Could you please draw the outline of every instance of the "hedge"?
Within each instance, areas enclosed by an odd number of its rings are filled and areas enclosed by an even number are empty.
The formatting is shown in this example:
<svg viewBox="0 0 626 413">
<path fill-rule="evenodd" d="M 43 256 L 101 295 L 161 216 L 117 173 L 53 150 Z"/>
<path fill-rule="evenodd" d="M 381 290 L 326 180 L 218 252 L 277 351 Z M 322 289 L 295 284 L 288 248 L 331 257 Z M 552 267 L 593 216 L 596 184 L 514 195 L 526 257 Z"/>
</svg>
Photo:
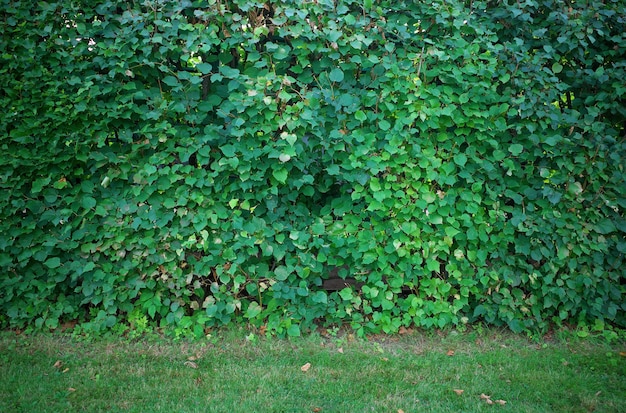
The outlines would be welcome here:
<svg viewBox="0 0 626 413">
<path fill-rule="evenodd" d="M 565 324 L 626 326 L 625 239 L 626 7 L 623 1 L 494 1 L 322 0 L 312 1 L 184 0 L 31 2 L 0 0 L 0 149 L 0 323 L 4 327 L 56 328 L 66 320 L 78 320 L 84 328 L 100 331 L 140 320 L 200 333 L 207 327 L 245 322 L 277 335 L 298 335 L 317 326 L 350 325 L 357 333 L 396 332 L 402 327 L 442 328 L 480 322 L 532 333 Z M 333 271 L 361 285 L 328 292 L 323 285 Z"/>
</svg>

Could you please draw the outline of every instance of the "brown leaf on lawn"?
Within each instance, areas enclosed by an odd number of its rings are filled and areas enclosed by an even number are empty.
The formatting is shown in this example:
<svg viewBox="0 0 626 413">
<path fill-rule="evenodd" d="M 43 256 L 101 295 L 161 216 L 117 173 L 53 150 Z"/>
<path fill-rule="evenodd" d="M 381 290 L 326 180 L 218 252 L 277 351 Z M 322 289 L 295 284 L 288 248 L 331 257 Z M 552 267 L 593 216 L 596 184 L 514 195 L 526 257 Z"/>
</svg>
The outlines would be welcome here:
<svg viewBox="0 0 626 413">
<path fill-rule="evenodd" d="M 67 391 L 71 392 L 75 392 L 76 390 L 76 389 L 71 387 L 67 389 L 69 390 Z"/>
<path fill-rule="evenodd" d="M 405 412 L 401 409 L 398 409 L 397 413 L 403 413 Z"/>
<path fill-rule="evenodd" d="M 338 352 L 342 354 L 344 353 L 344 351 L 342 347 L 341 347 L 337 349 Z"/>
<path fill-rule="evenodd" d="M 187 358 L 187 360 L 192 362 L 197 360 L 199 358 L 195 356 L 191 356 Z"/>
<path fill-rule="evenodd" d="M 63 373 L 67 373 L 70 369 L 69 368 L 65 368 L 62 372 Z"/>
<path fill-rule="evenodd" d="M 316 407 L 312 409 L 312 412 L 317 413 L 321 411 L 322 409 L 318 407 Z"/>
<path fill-rule="evenodd" d="M 63 364 L 61 360 L 57 360 L 54 364 L 53 367 L 58 368 L 60 368 L 62 365 Z"/>
<path fill-rule="evenodd" d="M 621 352 L 618 354 L 622 357 L 626 357 L 626 352 Z"/>
<path fill-rule="evenodd" d="M 311 368 L 311 363 L 307 363 L 305 364 L 301 367 L 301 371 L 306 372 Z"/>
<path fill-rule="evenodd" d="M 490 399 L 486 399 L 485 402 L 490 405 L 492 405 L 495 403 Z"/>
<path fill-rule="evenodd" d="M 492 398 L 490 396 L 483 393 L 480 396 L 480 398 L 484 400 L 488 400 Z"/>
<path fill-rule="evenodd" d="M 398 331 L 400 335 L 404 335 L 408 333 L 409 331 L 403 326 L 401 326 Z"/>
<path fill-rule="evenodd" d="M 462 395 L 464 392 L 464 390 L 458 389 L 454 389 L 453 391 L 458 395 Z"/>
<path fill-rule="evenodd" d="M 505 405 L 506 403 L 506 401 L 502 400 L 495 400 L 495 403 L 502 405 Z"/>
<path fill-rule="evenodd" d="M 192 361 L 186 361 L 184 364 L 184 365 L 195 369 L 198 368 L 198 365 Z"/>
<path fill-rule="evenodd" d="M 446 354 L 448 356 L 452 356 L 456 353 L 452 350 L 449 350 Z"/>
</svg>

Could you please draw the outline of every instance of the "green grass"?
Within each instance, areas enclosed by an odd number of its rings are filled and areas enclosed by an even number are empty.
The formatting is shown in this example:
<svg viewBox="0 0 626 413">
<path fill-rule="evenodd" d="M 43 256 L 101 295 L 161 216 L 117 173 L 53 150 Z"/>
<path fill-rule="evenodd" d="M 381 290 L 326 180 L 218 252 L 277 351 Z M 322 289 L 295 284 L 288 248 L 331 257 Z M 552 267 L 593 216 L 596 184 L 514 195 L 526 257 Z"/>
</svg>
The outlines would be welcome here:
<svg viewBox="0 0 626 413">
<path fill-rule="evenodd" d="M 16 335 L 10 332 L 0 333 L 0 412 L 348 412 L 580 412 L 626 412 L 626 361 L 624 343 L 609 345 L 603 342 L 576 339 L 544 341 L 538 344 L 504 332 L 489 330 L 482 333 L 448 334 L 444 335 L 416 333 L 393 337 L 372 337 L 368 341 L 351 340 L 349 336 L 333 337 L 314 336 L 292 340 L 256 338 L 247 340 L 243 331 L 226 331 L 201 342 L 174 341 L 165 339 L 128 340 L 120 338 L 83 341 L 59 334 Z M 490 395 L 492 401 L 505 400 L 505 405 L 487 403 L 480 394 Z M 307 372 L 300 370 L 307 363 L 312 365 Z M 455 389 L 464 392 L 457 396 Z"/>
</svg>

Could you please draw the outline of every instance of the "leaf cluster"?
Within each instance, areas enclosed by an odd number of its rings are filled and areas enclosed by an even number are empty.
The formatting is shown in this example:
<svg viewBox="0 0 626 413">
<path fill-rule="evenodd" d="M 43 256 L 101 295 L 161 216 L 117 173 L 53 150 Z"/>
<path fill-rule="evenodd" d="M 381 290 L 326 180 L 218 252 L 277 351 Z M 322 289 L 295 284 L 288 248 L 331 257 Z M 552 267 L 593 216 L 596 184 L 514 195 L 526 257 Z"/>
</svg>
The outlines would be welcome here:
<svg viewBox="0 0 626 413">
<path fill-rule="evenodd" d="M 480 321 L 521 331 L 544 330 L 551 324 L 604 322 L 625 327 L 625 121 L 626 38 L 623 31 L 626 9 L 622 1 L 552 2 L 432 1 L 250 1 L 40 2 L 36 5 L 0 0 L 0 105 L 0 233 L 0 324 L 56 328 L 63 320 L 78 319 L 96 331 L 141 318 L 202 333 L 205 327 L 245 321 L 273 333 L 295 335 L 316 325 L 350 324 L 357 332 L 396 332 L 402 327 L 440 328 Z M 335 272 L 359 285 L 328 292 L 322 285 Z"/>
</svg>

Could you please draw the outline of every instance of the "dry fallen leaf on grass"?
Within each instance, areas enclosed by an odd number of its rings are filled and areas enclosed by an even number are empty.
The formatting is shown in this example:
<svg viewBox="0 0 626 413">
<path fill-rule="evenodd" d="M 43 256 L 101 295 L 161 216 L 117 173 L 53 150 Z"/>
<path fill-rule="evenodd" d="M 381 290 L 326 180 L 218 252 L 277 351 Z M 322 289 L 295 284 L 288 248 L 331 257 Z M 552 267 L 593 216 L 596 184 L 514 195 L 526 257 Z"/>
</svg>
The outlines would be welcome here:
<svg viewBox="0 0 626 413">
<path fill-rule="evenodd" d="M 488 400 L 491 399 L 491 396 L 487 395 L 483 393 L 480 396 L 480 398 L 484 400 Z"/>
<path fill-rule="evenodd" d="M 403 413 L 405 412 L 401 409 L 398 409 L 397 413 Z"/>
<path fill-rule="evenodd" d="M 506 401 L 502 400 L 495 400 L 495 403 L 502 405 L 505 405 L 506 403 Z"/>
<path fill-rule="evenodd" d="M 311 363 L 307 363 L 301 367 L 301 371 L 306 372 L 310 369 L 311 365 Z"/>
<path fill-rule="evenodd" d="M 198 367 L 197 364 L 191 361 L 187 361 L 183 364 L 186 366 L 196 369 Z"/>
<path fill-rule="evenodd" d="M 464 390 L 458 389 L 454 389 L 453 391 L 458 395 L 462 395 L 464 392 Z"/>
<path fill-rule="evenodd" d="M 54 363 L 53 367 L 58 368 L 60 368 L 62 365 L 62 361 L 58 360 Z"/>
<path fill-rule="evenodd" d="M 452 356 L 456 353 L 452 350 L 449 350 L 446 354 L 448 356 Z"/>
<path fill-rule="evenodd" d="M 321 411 L 322 409 L 318 407 L 316 407 L 312 409 L 312 412 L 317 413 Z"/>
<path fill-rule="evenodd" d="M 399 329 L 398 333 L 401 335 L 403 335 L 408 334 L 409 330 L 407 329 L 403 326 L 402 325 Z"/>
<path fill-rule="evenodd" d="M 344 351 L 342 347 L 341 347 L 337 349 L 338 352 L 342 354 L 344 353 Z"/>
<path fill-rule="evenodd" d="M 71 392 L 75 392 L 76 390 L 76 389 L 71 387 L 67 389 L 69 390 L 67 391 Z"/>
<path fill-rule="evenodd" d="M 65 368 L 62 372 L 63 373 L 67 373 L 70 369 L 69 368 Z"/>
<path fill-rule="evenodd" d="M 492 405 L 495 403 L 490 399 L 486 399 L 485 401 L 488 405 Z"/>
</svg>

